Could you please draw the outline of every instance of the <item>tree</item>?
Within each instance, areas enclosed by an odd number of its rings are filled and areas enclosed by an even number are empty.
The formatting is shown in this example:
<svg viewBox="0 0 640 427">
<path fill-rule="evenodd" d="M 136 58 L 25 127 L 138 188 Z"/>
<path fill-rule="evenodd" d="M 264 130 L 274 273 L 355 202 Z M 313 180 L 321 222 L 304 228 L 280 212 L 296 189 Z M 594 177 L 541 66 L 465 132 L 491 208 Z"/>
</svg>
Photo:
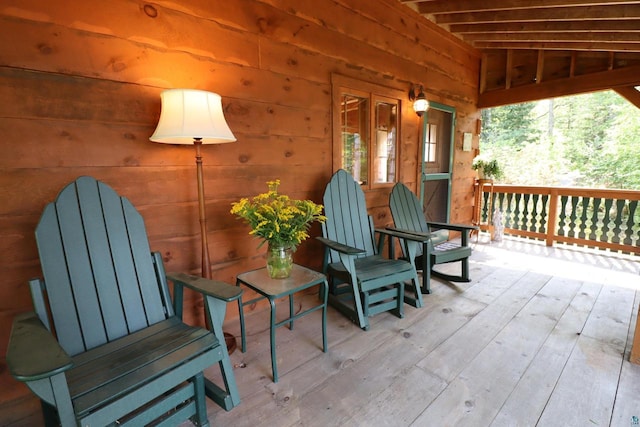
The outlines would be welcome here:
<svg viewBox="0 0 640 427">
<path fill-rule="evenodd" d="M 481 140 L 485 142 L 487 146 L 496 149 L 503 147 L 522 147 L 531 142 L 537 139 L 539 131 L 536 127 L 531 113 L 537 103 L 522 103 L 490 109 L 486 109 L 482 111 L 483 128 L 481 135 Z"/>
<path fill-rule="evenodd" d="M 481 134 L 481 152 L 490 154 L 501 162 L 505 173 L 503 182 L 518 184 L 545 185 L 573 185 L 615 188 L 640 189 L 640 110 L 613 92 L 608 91 L 588 94 L 483 110 L 483 130 Z"/>
</svg>

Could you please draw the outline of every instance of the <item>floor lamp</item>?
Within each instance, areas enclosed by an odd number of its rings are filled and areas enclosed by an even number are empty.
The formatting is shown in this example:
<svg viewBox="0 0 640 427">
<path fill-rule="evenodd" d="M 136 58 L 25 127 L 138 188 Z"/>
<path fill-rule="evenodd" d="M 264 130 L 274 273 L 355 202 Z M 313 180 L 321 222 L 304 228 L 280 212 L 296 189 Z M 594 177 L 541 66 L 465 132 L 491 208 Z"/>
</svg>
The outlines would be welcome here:
<svg viewBox="0 0 640 427">
<path fill-rule="evenodd" d="M 211 264 L 209 255 L 207 233 L 201 149 L 202 144 L 217 144 L 237 141 L 225 120 L 222 108 L 221 97 L 217 94 L 201 90 L 185 89 L 171 89 L 161 92 L 161 112 L 157 127 L 150 140 L 154 142 L 173 144 L 194 144 L 196 153 L 196 161 L 200 227 L 202 248 L 201 275 L 206 278 L 211 279 Z M 225 334 L 230 352 L 235 346 L 235 340 L 233 336 Z"/>
</svg>

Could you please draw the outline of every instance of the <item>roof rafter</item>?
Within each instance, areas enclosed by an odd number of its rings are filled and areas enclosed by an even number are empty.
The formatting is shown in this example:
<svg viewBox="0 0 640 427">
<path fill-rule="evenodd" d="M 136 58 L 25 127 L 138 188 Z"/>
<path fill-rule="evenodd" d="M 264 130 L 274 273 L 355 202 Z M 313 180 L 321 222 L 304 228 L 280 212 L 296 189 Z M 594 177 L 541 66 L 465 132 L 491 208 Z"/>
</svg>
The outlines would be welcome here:
<svg viewBox="0 0 640 427">
<path fill-rule="evenodd" d="M 422 1 L 418 0 L 400 0 L 404 3 L 409 3 L 416 4 L 420 13 L 427 13 L 431 14 L 446 13 L 475 12 L 493 10 L 511 10 L 547 7 L 564 7 L 569 5 L 574 6 L 611 5 L 630 4 L 636 3 L 634 1 L 624 0 L 518 0 L 461 0 L 457 1 L 445 0 Z"/>
<path fill-rule="evenodd" d="M 640 0 L 398 0 L 416 12 L 482 53 L 480 84 L 480 106 L 504 104 L 607 89 L 619 90 L 638 103 L 638 91 L 627 87 L 640 86 Z M 623 74 L 632 69 L 632 74 Z"/>
<path fill-rule="evenodd" d="M 439 24 L 472 23 L 513 22 L 567 21 L 584 20 L 623 19 L 640 19 L 640 4 L 625 4 L 612 7 L 608 5 L 600 6 L 554 7 L 536 7 L 528 9 L 486 11 L 479 12 L 445 13 L 435 15 L 436 22 Z"/>
</svg>

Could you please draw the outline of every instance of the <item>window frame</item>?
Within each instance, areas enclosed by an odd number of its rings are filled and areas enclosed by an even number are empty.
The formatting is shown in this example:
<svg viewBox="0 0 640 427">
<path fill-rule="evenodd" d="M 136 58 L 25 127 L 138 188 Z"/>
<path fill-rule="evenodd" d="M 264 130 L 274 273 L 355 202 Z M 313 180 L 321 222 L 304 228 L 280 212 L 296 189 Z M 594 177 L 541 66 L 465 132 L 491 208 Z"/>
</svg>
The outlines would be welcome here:
<svg viewBox="0 0 640 427">
<path fill-rule="evenodd" d="M 401 169 L 401 145 L 402 113 L 404 93 L 396 89 L 332 73 L 331 79 L 332 85 L 332 124 L 333 138 L 332 145 L 333 149 L 332 168 L 334 172 L 342 167 L 342 144 L 341 107 L 342 99 L 345 94 L 359 96 L 368 95 L 369 104 L 368 109 L 369 117 L 368 121 L 367 158 L 367 182 L 361 184 L 363 189 L 368 190 L 383 188 L 389 188 L 399 181 Z M 392 181 L 378 183 L 374 182 L 375 174 L 374 164 L 375 154 L 374 150 L 375 146 L 376 118 L 377 111 L 376 102 L 392 103 L 396 105 L 395 155 L 394 176 Z"/>
</svg>

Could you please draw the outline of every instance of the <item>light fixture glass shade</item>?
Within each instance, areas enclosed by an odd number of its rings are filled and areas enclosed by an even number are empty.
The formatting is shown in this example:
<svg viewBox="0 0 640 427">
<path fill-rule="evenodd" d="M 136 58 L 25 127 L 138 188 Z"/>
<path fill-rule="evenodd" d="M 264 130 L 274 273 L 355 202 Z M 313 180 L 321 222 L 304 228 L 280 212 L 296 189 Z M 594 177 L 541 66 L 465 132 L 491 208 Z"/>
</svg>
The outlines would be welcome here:
<svg viewBox="0 0 640 427">
<path fill-rule="evenodd" d="M 419 116 L 423 116 L 421 115 L 428 110 L 429 104 L 427 100 L 425 98 L 424 94 L 421 92 L 416 99 L 413 104 L 413 108 L 416 113 Z"/>
<path fill-rule="evenodd" d="M 237 141 L 226 122 L 222 108 L 220 95 L 206 91 L 190 89 L 170 89 L 161 92 L 161 112 L 157 127 L 150 140 L 156 142 L 174 144 L 193 144 L 194 139 L 201 139 L 202 144 L 215 144 Z"/>
</svg>

